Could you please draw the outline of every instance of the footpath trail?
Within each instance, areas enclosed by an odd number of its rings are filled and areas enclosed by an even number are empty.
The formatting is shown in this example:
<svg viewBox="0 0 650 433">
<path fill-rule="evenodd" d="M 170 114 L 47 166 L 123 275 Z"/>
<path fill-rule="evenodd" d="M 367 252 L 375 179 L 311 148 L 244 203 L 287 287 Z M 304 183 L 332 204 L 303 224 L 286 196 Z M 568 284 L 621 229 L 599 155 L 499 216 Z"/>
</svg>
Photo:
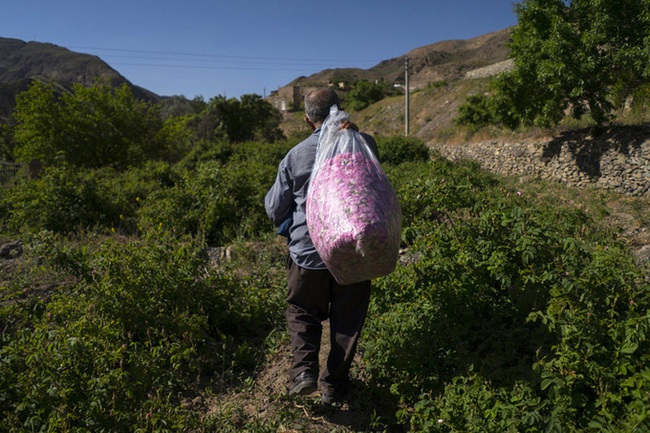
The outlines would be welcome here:
<svg viewBox="0 0 650 433">
<path fill-rule="evenodd" d="M 289 384 L 287 373 L 291 363 L 292 356 L 288 341 L 280 346 L 268 359 L 266 363 L 256 376 L 252 385 L 242 390 L 213 397 L 207 401 L 208 415 L 222 412 L 224 407 L 241 407 L 240 415 L 235 415 L 231 421 L 236 425 L 240 422 L 242 427 L 247 423 L 258 421 L 263 424 L 265 420 L 276 420 L 284 418 L 288 421 L 279 428 L 279 433 L 328 432 L 349 432 L 370 431 L 377 414 L 381 412 L 381 406 L 373 401 L 373 389 L 366 383 L 359 354 L 353 366 L 353 386 L 349 400 L 339 407 L 326 407 L 321 404 L 319 391 L 304 397 L 290 398 L 286 395 Z M 330 348 L 328 322 L 324 322 L 319 365 L 323 368 Z"/>
</svg>

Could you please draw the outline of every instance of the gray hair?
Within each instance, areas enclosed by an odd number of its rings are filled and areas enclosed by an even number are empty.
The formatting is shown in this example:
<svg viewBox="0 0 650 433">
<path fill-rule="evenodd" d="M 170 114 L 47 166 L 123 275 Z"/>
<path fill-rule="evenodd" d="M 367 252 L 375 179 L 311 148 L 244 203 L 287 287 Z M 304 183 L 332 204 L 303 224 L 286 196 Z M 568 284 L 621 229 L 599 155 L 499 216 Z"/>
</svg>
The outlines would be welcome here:
<svg viewBox="0 0 650 433">
<path fill-rule="evenodd" d="M 330 108 L 335 104 L 340 110 L 340 101 L 336 92 L 330 88 L 320 88 L 322 89 L 317 89 L 310 92 L 305 96 L 304 101 L 305 113 L 309 120 L 315 124 L 318 123 L 322 123 L 328 116 L 330 112 Z"/>
</svg>

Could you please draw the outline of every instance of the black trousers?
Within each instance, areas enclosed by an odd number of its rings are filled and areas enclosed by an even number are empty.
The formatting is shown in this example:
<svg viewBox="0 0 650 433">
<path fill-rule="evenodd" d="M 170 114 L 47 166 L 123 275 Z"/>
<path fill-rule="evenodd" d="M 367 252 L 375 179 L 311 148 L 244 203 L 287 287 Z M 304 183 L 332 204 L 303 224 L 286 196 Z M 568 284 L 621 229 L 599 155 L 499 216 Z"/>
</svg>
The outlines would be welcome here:
<svg viewBox="0 0 650 433">
<path fill-rule="evenodd" d="M 322 392 L 332 392 L 347 385 L 349 372 L 357 347 L 358 340 L 367 314 L 371 289 L 370 280 L 349 285 L 339 285 L 328 270 L 310 270 L 302 268 L 289 259 L 287 307 L 286 314 L 294 361 L 289 373 L 291 381 L 301 373 L 307 371 L 319 376 L 319 355 L 322 331 L 322 321 L 329 319 L 331 348 L 323 374 L 320 379 Z"/>
</svg>

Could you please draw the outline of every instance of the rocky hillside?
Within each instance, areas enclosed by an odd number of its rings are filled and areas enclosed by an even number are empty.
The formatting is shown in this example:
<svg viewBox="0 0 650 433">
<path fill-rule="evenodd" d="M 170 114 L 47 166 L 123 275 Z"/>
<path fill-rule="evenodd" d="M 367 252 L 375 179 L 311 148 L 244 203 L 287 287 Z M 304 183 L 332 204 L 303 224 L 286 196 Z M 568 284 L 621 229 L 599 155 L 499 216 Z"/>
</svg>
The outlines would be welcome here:
<svg viewBox="0 0 650 433">
<path fill-rule="evenodd" d="M 409 57 L 410 79 L 410 85 L 413 90 L 422 88 L 433 82 L 465 78 L 468 72 L 505 61 L 508 56 L 508 49 L 507 44 L 510 38 L 511 29 L 508 28 L 467 40 L 451 40 L 439 42 L 417 48 L 401 56 L 383 61 L 368 70 L 351 68 L 345 69 L 327 69 L 307 77 L 300 77 L 289 83 L 286 87 L 295 86 L 311 87 L 344 81 L 351 82 L 360 79 L 383 79 L 392 83 L 403 84 L 405 58 Z"/>
<path fill-rule="evenodd" d="M 442 129 L 447 128 L 452 124 L 459 105 L 463 103 L 469 94 L 485 91 L 487 82 L 481 79 L 509 70 L 512 64 L 508 58 L 511 27 L 471 39 L 443 41 L 414 49 L 404 55 L 384 61 L 369 69 L 327 69 L 307 77 L 299 77 L 280 89 L 267 99 L 278 108 L 296 105 L 310 88 L 331 85 L 338 87 L 341 83 L 352 83 L 360 79 L 381 80 L 400 86 L 405 82 L 404 70 L 405 58 L 409 58 L 409 86 L 411 90 L 410 107 L 410 133 L 426 141 L 430 140 Z M 405 98 L 400 96 L 386 98 L 358 113 L 353 113 L 353 120 L 366 131 L 379 135 L 391 135 L 404 133 Z M 301 114 L 285 113 L 282 128 L 286 135 L 303 134 L 306 130 Z M 341 89 L 343 99 L 345 91 Z"/>
<path fill-rule="evenodd" d="M 156 100 L 160 98 L 150 91 L 134 86 L 125 78 L 98 57 L 74 52 L 62 47 L 47 43 L 33 42 L 26 42 L 18 39 L 0 38 L 0 118 L 4 118 L 10 114 L 15 102 L 15 97 L 19 92 L 24 90 L 35 80 L 50 82 L 63 89 L 70 89 L 75 82 L 90 86 L 98 78 L 107 81 L 113 85 L 119 86 L 125 83 L 133 87 L 136 96 L 146 100 Z"/>
</svg>

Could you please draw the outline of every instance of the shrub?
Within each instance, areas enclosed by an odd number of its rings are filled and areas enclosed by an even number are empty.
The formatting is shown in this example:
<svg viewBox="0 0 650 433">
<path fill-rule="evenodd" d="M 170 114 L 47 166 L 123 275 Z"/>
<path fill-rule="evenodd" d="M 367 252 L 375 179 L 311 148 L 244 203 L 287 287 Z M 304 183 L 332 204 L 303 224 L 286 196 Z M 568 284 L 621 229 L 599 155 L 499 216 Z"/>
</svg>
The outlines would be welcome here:
<svg viewBox="0 0 650 433">
<path fill-rule="evenodd" d="M 421 140 L 413 137 L 408 137 L 392 136 L 394 137 L 378 138 L 377 143 L 381 162 L 387 164 L 398 165 L 408 161 L 412 162 L 421 161 L 425 161 L 429 159 L 429 149 Z"/>
<path fill-rule="evenodd" d="M 108 230 L 118 230 L 124 234 L 137 234 L 137 220 L 136 216 L 139 210 L 151 194 L 158 194 L 162 191 L 170 188 L 180 181 L 181 176 L 175 168 L 166 162 L 151 161 L 140 167 L 134 167 L 124 171 L 107 168 L 89 171 L 85 176 L 96 183 L 105 207 L 110 217 L 104 222 L 104 228 Z"/>
<path fill-rule="evenodd" d="M 480 170 L 477 163 L 468 161 L 456 164 L 437 156 L 433 161 L 406 162 L 396 166 L 386 165 L 385 170 L 398 195 L 403 215 L 403 234 L 406 239 L 410 239 L 413 232 L 417 230 L 418 223 L 445 220 L 451 212 L 466 208 L 470 208 L 474 205 L 479 193 L 492 189 L 498 184 L 496 179 L 493 175 Z M 426 231 L 428 227 L 422 227 Z"/>
<path fill-rule="evenodd" d="M 270 223 L 264 209 L 264 196 L 275 175 L 276 168 L 251 161 L 235 162 L 225 165 L 214 161 L 199 164 L 194 172 L 184 171 L 179 182 L 171 188 L 163 189 L 150 195 L 137 213 L 139 227 L 145 231 L 160 227 L 180 235 L 189 234 L 205 238 L 208 243 L 214 245 L 222 245 L 240 236 L 249 237 L 258 235 L 271 229 Z"/>
<path fill-rule="evenodd" d="M 367 107 L 372 104 L 377 102 L 384 98 L 387 89 L 386 85 L 375 83 L 365 79 L 362 79 L 355 82 L 353 87 L 345 96 L 345 105 L 348 110 L 359 111 Z"/>
<path fill-rule="evenodd" d="M 458 114 L 454 121 L 458 124 L 468 126 L 475 130 L 496 123 L 494 112 L 490 105 L 490 99 L 486 96 L 482 94 L 469 96 L 465 102 L 458 108 Z"/>
<path fill-rule="evenodd" d="M 269 293 L 283 293 L 268 281 L 259 285 L 236 280 L 228 273 L 206 273 L 199 245 L 185 239 L 182 243 L 159 233 L 154 242 L 136 241 L 128 243 L 105 242 L 95 251 L 79 251 L 64 247 L 47 234 L 34 238 L 31 245 L 40 245 L 29 253 L 42 256 L 41 264 L 67 270 L 79 278 L 78 283 L 53 296 L 50 301 L 28 304 L 17 301 L 0 304 L 0 316 L 5 324 L 0 345 L 0 410 L 6 431 L 197 431 L 201 425 L 200 416 L 181 403 L 182 395 L 204 375 L 223 378 L 254 367 L 260 352 L 259 340 L 275 326 L 282 296 L 268 296 Z"/>
<path fill-rule="evenodd" d="M 432 187 L 421 186 L 420 200 L 436 203 L 447 212 L 449 218 L 431 219 L 416 212 L 410 216 L 406 261 L 392 274 L 377 281 L 362 349 L 368 363 L 367 372 L 402 400 L 406 408 L 398 414 L 417 431 L 584 431 L 605 428 L 628 432 L 649 424 L 643 396 L 650 386 L 644 360 L 648 352 L 650 291 L 626 246 L 606 232 L 595 229 L 593 222 L 584 212 L 531 204 L 522 191 L 475 187 L 461 181 L 460 171 L 446 181 L 463 189 L 443 188 L 432 163 L 430 177 L 418 172 Z M 407 197 L 405 209 L 417 209 Z M 410 190 L 400 188 L 398 195 Z"/>
<path fill-rule="evenodd" d="M 143 163 L 147 159 L 164 157 L 169 150 L 162 134 L 163 124 L 157 108 L 137 100 L 126 84 L 116 90 L 108 84 L 99 82 L 90 88 L 76 83 L 71 92 L 58 96 L 53 86 L 35 82 L 29 89 L 18 96 L 14 115 L 16 122 L 14 137 L 16 142 L 15 155 L 18 160 L 27 161 L 36 158 L 49 165 L 56 162 L 55 157 L 62 154 L 63 161 L 78 167 L 101 167 L 110 165 L 122 168 Z"/>
<path fill-rule="evenodd" d="M 179 177 L 168 163 L 160 162 L 149 162 L 142 167 L 119 171 L 109 167 L 93 170 L 76 168 L 64 163 L 46 168 L 41 179 L 23 180 L 16 186 L 7 190 L 7 194 L 0 199 L 0 216 L 9 230 L 13 232 L 50 230 L 59 233 L 70 233 L 80 230 L 98 230 L 103 231 L 120 229 L 124 233 L 136 233 L 135 214 L 150 194 L 172 186 L 178 181 Z"/>
<path fill-rule="evenodd" d="M 32 231 L 49 230 L 66 233 L 81 227 L 92 227 L 106 221 L 109 212 L 98 188 L 96 181 L 84 177 L 81 172 L 65 164 L 57 167 L 49 167 L 44 173 L 43 178 L 36 180 L 25 180 L 19 185 L 9 190 L 3 201 L 8 208 L 6 223 L 11 231 L 28 230 Z"/>
</svg>

